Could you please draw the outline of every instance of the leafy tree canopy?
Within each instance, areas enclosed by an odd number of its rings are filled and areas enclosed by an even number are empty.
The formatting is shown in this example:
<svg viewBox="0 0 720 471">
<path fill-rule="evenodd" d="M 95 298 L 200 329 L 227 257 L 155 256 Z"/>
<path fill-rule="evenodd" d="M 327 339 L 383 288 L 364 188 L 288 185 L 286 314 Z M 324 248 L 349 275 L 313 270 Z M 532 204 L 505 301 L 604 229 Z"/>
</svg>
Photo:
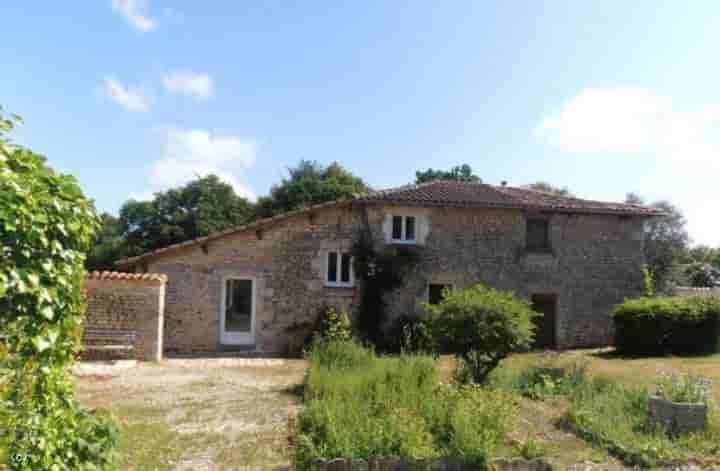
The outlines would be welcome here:
<svg viewBox="0 0 720 471">
<path fill-rule="evenodd" d="M 461 164 L 463 165 L 455 166 L 448 170 L 438 170 L 430 168 L 424 171 L 416 171 L 416 184 L 424 183 L 436 180 L 449 180 L 473 182 L 481 183 L 482 181 L 480 177 L 474 173 L 472 167 L 467 164 Z"/>
<path fill-rule="evenodd" d="M 90 270 L 113 270 L 115 261 L 126 256 L 127 246 L 123 234 L 123 227 L 119 219 L 107 213 L 100 214 L 100 228 L 96 234 L 91 251 L 88 255 L 86 262 L 86 267 Z"/>
<path fill-rule="evenodd" d="M 367 191 L 370 189 L 361 178 L 356 176 L 335 161 L 326 167 L 314 161 L 301 160 L 296 167 L 288 169 L 289 177 L 282 180 L 280 184 L 274 185 L 271 189 L 269 196 L 261 198 L 258 203 L 258 213 L 260 217 L 266 217 L 300 208 L 349 196 L 353 194 Z"/>
<path fill-rule="evenodd" d="M 645 234 L 644 253 L 647 266 L 656 284 L 656 291 L 663 291 L 672 283 L 680 263 L 685 255 L 689 241 L 689 237 L 686 227 L 686 221 L 682 212 L 667 200 L 653 202 L 650 206 L 660 210 L 668 215 L 664 217 L 655 217 L 647 220 L 644 230 Z M 633 204 L 644 204 L 644 200 L 635 193 L 627 193 L 626 202 Z"/>
<path fill-rule="evenodd" d="M 532 190 L 539 191 L 559 196 L 570 197 L 576 197 L 567 187 L 555 187 L 549 183 L 540 181 L 530 184 L 524 186 L 524 187 Z"/>
<path fill-rule="evenodd" d="M 247 223 L 255 219 L 254 205 L 246 199 L 237 195 L 230 185 L 223 182 L 215 175 L 208 175 L 197 179 L 183 186 L 165 191 L 156 193 L 151 201 L 128 200 L 121 209 L 119 221 L 126 245 L 125 251 L 126 255 L 134 255 L 179 242 L 202 236 L 234 226 Z M 116 227 L 113 219 L 106 219 L 103 234 L 107 231 L 111 241 L 117 235 L 114 231 Z"/>
</svg>

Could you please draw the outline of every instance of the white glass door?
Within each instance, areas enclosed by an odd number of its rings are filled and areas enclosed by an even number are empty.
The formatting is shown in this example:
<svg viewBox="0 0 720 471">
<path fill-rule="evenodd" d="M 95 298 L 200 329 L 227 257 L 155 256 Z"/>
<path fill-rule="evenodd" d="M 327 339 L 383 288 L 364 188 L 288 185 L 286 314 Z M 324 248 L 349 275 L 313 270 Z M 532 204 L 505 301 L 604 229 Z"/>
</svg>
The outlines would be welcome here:
<svg viewBox="0 0 720 471">
<path fill-rule="evenodd" d="M 220 316 L 221 338 L 221 343 L 225 345 L 254 345 L 255 311 L 255 305 L 254 280 L 243 278 L 226 278 L 223 283 L 223 293 Z"/>
</svg>

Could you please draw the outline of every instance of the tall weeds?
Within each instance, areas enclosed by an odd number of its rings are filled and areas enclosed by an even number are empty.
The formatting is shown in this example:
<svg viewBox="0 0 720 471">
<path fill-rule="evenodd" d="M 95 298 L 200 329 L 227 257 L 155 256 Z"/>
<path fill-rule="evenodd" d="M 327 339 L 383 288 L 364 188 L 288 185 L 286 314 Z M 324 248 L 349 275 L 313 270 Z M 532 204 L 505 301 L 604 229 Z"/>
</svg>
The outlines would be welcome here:
<svg viewBox="0 0 720 471">
<path fill-rule="evenodd" d="M 433 358 L 420 356 L 378 357 L 371 351 L 351 342 L 324 342 L 317 345 L 308 356 L 310 365 L 305 384 L 305 407 L 299 418 L 297 438 L 297 462 L 301 467 L 316 457 L 368 458 L 391 455 L 415 459 L 444 457 L 459 462 L 475 464 L 479 470 L 486 467 L 498 442 L 509 429 L 516 413 L 516 403 L 511 394 L 498 390 L 469 386 L 442 385 L 438 382 Z"/>
</svg>

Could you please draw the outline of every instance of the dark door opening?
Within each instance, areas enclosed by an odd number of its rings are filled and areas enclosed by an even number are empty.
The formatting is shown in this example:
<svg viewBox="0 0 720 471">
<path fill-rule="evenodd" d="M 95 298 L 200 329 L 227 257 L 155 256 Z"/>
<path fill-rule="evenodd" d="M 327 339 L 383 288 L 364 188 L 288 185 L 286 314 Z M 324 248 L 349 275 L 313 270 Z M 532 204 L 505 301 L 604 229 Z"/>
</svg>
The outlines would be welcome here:
<svg viewBox="0 0 720 471">
<path fill-rule="evenodd" d="M 542 315 L 533 319 L 536 326 L 534 348 L 545 349 L 551 349 L 556 347 L 556 341 L 555 337 L 556 327 L 557 295 L 553 294 L 532 294 L 531 299 L 532 309 Z"/>
</svg>

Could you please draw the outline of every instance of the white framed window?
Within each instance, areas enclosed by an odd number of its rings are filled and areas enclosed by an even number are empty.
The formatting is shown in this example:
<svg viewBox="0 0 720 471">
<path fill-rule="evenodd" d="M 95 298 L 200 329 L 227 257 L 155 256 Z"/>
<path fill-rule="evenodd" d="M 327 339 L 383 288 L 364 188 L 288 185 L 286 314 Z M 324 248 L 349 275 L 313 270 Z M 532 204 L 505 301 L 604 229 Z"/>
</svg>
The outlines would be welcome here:
<svg viewBox="0 0 720 471">
<path fill-rule="evenodd" d="M 392 218 L 392 241 L 395 243 L 416 244 L 416 239 L 417 225 L 415 216 L 402 216 L 394 215 Z"/>
<path fill-rule="evenodd" d="M 354 287 L 354 279 L 352 267 L 352 258 L 349 253 L 340 251 L 328 251 L 326 259 L 326 275 L 325 282 L 326 286 L 337 287 Z"/>
</svg>

